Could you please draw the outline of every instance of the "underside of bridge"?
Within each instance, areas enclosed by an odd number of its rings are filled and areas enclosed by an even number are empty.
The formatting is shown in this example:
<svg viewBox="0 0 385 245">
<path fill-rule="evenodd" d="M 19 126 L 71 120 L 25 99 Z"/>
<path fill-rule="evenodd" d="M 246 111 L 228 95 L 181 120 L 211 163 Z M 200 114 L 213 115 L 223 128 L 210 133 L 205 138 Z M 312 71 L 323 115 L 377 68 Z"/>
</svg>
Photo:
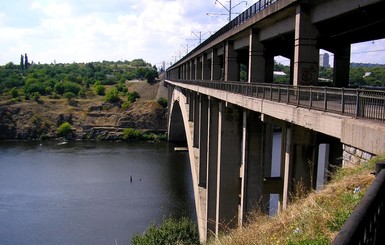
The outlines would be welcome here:
<svg viewBox="0 0 385 245">
<path fill-rule="evenodd" d="M 172 111 L 170 115 L 170 139 L 175 140 L 186 139 L 190 155 L 191 168 L 193 179 L 198 222 L 202 241 L 211 234 L 216 235 L 229 228 L 234 228 L 243 224 L 251 211 L 260 210 L 268 214 L 273 214 L 286 207 L 291 194 L 321 187 L 329 177 L 329 173 L 342 164 L 342 144 L 339 139 L 320 133 L 253 111 L 200 94 L 194 92 L 176 89 L 171 99 Z"/>
</svg>

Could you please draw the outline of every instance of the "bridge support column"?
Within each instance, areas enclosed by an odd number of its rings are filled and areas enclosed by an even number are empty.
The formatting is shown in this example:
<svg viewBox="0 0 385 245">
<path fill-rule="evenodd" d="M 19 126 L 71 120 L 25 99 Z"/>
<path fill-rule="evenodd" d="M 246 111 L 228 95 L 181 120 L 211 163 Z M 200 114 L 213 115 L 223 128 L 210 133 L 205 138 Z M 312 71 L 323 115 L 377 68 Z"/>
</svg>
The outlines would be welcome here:
<svg viewBox="0 0 385 245">
<path fill-rule="evenodd" d="M 239 193 L 240 195 L 240 177 L 241 153 L 242 131 L 242 117 L 239 109 L 235 108 L 226 107 L 224 101 L 219 104 L 220 111 L 219 116 L 218 132 L 219 130 L 218 144 L 220 147 L 218 150 L 218 161 L 217 184 L 217 196 L 216 219 L 216 234 L 224 228 L 232 228 L 236 227 L 238 220 L 238 206 L 240 202 Z"/>
<path fill-rule="evenodd" d="M 286 209 L 288 204 L 289 192 L 290 167 L 291 162 L 290 161 L 290 157 L 292 150 L 292 132 L 291 128 L 286 125 L 282 128 L 282 143 L 281 160 L 283 161 L 281 165 L 282 166 L 281 171 L 281 175 L 283 179 L 283 188 L 280 202 L 282 203 L 282 209 Z"/>
<path fill-rule="evenodd" d="M 262 167 L 261 165 L 262 179 L 261 184 L 262 188 L 261 209 L 264 212 L 268 214 L 270 210 L 270 195 L 275 193 L 279 193 L 281 191 L 276 186 L 276 181 L 272 177 L 272 168 L 273 146 L 273 131 L 274 127 L 272 118 L 266 115 L 262 115 L 261 119 L 262 119 L 263 123 L 262 132 Z"/>
<path fill-rule="evenodd" d="M 186 79 L 189 80 L 190 78 L 191 71 L 190 68 L 190 62 L 187 62 L 186 65 Z"/>
<path fill-rule="evenodd" d="M 319 50 L 317 47 L 317 34 L 318 32 L 311 22 L 310 14 L 305 10 L 305 4 L 297 6 L 295 22 L 295 39 L 294 62 L 294 85 L 316 85 L 318 82 L 319 56 Z"/>
<path fill-rule="evenodd" d="M 218 128 L 219 118 L 219 102 L 213 99 L 209 99 L 208 112 L 209 117 L 208 118 L 208 155 L 207 178 L 207 192 L 206 196 L 207 214 L 207 234 L 216 234 L 216 219 L 217 193 L 217 182 L 218 160 L 218 148 L 219 150 L 218 142 L 218 138 L 219 132 Z"/>
<path fill-rule="evenodd" d="M 211 80 L 216 81 L 222 80 L 221 79 L 222 75 L 222 68 L 220 64 L 220 58 L 218 55 L 218 51 L 217 49 L 213 49 L 212 51 L 211 68 Z"/>
<path fill-rule="evenodd" d="M 237 59 L 237 53 L 234 49 L 234 45 L 232 41 L 227 41 L 225 45 L 225 75 L 224 80 L 227 81 L 239 81 L 239 76 L 240 71 L 239 66 Z"/>
<path fill-rule="evenodd" d="M 261 83 L 265 82 L 265 68 L 264 47 L 258 39 L 257 35 L 253 29 L 250 29 L 249 40 L 249 59 L 248 76 L 249 74 L 248 81 L 250 83 Z"/>
<path fill-rule="evenodd" d="M 202 67 L 203 61 L 202 62 L 203 57 L 201 56 L 197 58 L 196 59 L 196 80 L 202 80 L 203 71 L 202 71 L 203 69 L 203 65 Z"/>
<path fill-rule="evenodd" d="M 334 82 L 334 86 L 339 87 L 347 87 L 349 86 L 349 82 L 350 60 L 351 45 L 347 44 L 345 45 L 341 45 L 337 48 L 335 49 L 334 54 L 334 76 L 333 78 Z"/>
<path fill-rule="evenodd" d="M 263 163 L 262 159 L 263 155 L 262 148 L 263 150 L 263 123 L 259 120 L 260 114 L 258 113 L 250 111 L 244 113 L 244 121 L 243 125 L 244 129 L 244 137 L 243 142 L 244 146 L 243 151 L 244 156 L 242 160 L 241 174 L 242 182 L 241 204 L 239 218 L 239 224 L 241 225 L 246 217 L 247 213 L 260 207 L 260 200 L 262 196 L 262 187 L 263 179 L 262 175 L 263 167 Z"/>
<path fill-rule="evenodd" d="M 190 91 L 187 96 L 187 100 L 186 100 L 188 104 L 189 105 L 187 105 L 189 109 L 188 112 L 189 112 L 188 119 L 189 122 L 193 122 L 194 116 L 194 109 L 195 97 L 195 93 L 191 91 Z"/>
<path fill-rule="evenodd" d="M 316 172 L 318 161 L 318 146 L 316 143 L 316 137 L 314 132 L 308 129 L 303 128 L 295 125 L 291 125 L 292 146 L 291 159 L 291 179 L 293 179 L 292 187 L 291 191 L 296 192 L 296 187 L 300 186 L 308 190 L 315 187 L 315 180 Z"/>
<path fill-rule="evenodd" d="M 190 79 L 192 80 L 196 79 L 196 61 L 195 59 L 190 62 L 191 66 L 190 64 L 190 68 L 191 74 L 190 72 L 191 76 Z"/>
<path fill-rule="evenodd" d="M 202 57 L 202 80 L 211 80 L 211 73 L 210 68 L 211 70 L 211 65 L 208 59 L 207 54 L 204 54 Z"/>
<path fill-rule="evenodd" d="M 199 143 L 200 125 L 200 107 L 201 103 L 200 100 L 201 96 L 199 94 L 195 93 L 194 94 L 194 106 L 193 104 L 194 110 L 194 116 L 193 120 L 194 124 L 193 137 L 193 146 L 195 147 L 199 147 Z"/>
<path fill-rule="evenodd" d="M 200 112 L 201 110 L 200 117 L 200 131 L 199 152 L 199 186 L 206 188 L 207 175 L 208 151 L 208 136 L 209 124 L 208 126 L 209 121 L 208 116 L 209 110 L 209 106 L 208 97 L 203 95 L 201 95 Z"/>
</svg>

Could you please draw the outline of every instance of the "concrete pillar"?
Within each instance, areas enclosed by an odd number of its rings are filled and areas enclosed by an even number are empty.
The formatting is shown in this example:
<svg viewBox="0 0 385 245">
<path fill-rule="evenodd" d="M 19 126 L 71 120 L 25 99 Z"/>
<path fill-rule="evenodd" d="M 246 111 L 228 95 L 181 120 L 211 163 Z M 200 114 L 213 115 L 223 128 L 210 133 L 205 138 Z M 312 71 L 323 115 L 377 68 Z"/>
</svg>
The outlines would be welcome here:
<svg viewBox="0 0 385 245">
<path fill-rule="evenodd" d="M 250 29 L 249 40 L 249 57 L 248 78 L 248 82 L 251 83 L 261 83 L 265 82 L 265 67 L 264 48 L 263 44 L 260 42 L 257 35 L 253 29 Z"/>
<path fill-rule="evenodd" d="M 189 115 L 189 122 L 193 122 L 194 118 L 194 113 L 195 97 L 195 93 L 191 91 L 190 93 L 189 91 L 187 102 L 188 100 L 188 105 L 189 111 L 188 109 Z"/>
<path fill-rule="evenodd" d="M 308 129 L 295 125 L 291 125 L 292 150 L 291 171 L 293 183 L 291 184 L 292 190 L 290 191 L 296 193 L 295 187 L 300 184 L 307 190 L 312 189 L 315 185 L 315 179 L 318 160 L 318 145 L 316 145 L 316 136 L 314 132 Z"/>
<path fill-rule="evenodd" d="M 199 137 L 200 131 L 199 133 L 200 127 L 200 95 L 196 93 L 194 93 L 194 117 L 193 122 L 194 120 L 193 140 L 193 146 L 195 147 L 199 147 Z"/>
<path fill-rule="evenodd" d="M 199 57 L 197 57 L 196 60 L 196 80 L 202 80 L 203 70 L 203 65 L 202 67 L 203 63 L 202 61 L 203 57 L 201 56 Z"/>
<path fill-rule="evenodd" d="M 267 83 L 273 83 L 274 75 L 274 55 L 270 53 L 267 53 L 265 56 L 265 73 L 264 82 Z"/>
<path fill-rule="evenodd" d="M 281 168 L 282 172 L 283 184 L 283 189 L 281 197 L 282 209 L 286 209 L 288 204 L 289 190 L 289 185 L 291 177 L 290 175 L 290 171 L 291 159 L 290 157 L 292 153 L 292 141 L 291 128 L 286 126 L 282 128 L 282 151 L 281 151 L 283 155 L 283 167 Z"/>
<path fill-rule="evenodd" d="M 349 44 L 345 44 L 347 45 L 339 45 L 339 47 L 335 49 L 334 54 L 334 72 L 333 76 L 334 84 L 335 87 L 348 87 L 349 85 L 349 81 L 350 61 L 351 45 Z"/>
<path fill-rule="evenodd" d="M 242 127 L 242 117 L 239 108 L 234 108 L 226 107 L 224 102 L 220 102 L 220 108 L 218 130 L 220 133 L 218 139 L 218 144 L 220 147 L 218 150 L 218 161 L 217 184 L 216 233 L 217 234 L 224 228 L 232 228 L 236 227 L 238 219 L 238 206 L 240 202 L 239 197 L 241 185 L 239 175 L 240 175 L 241 157 Z M 226 225 L 226 227 L 221 227 L 221 225 Z"/>
<path fill-rule="evenodd" d="M 208 156 L 207 177 L 207 195 L 206 199 L 207 205 L 207 234 L 216 234 L 216 222 L 217 190 L 218 152 L 218 137 L 219 133 L 218 129 L 219 119 L 219 102 L 210 98 L 208 108 L 208 127 Z"/>
<path fill-rule="evenodd" d="M 216 81 L 222 80 L 221 79 L 222 73 L 222 69 L 220 63 L 220 57 L 218 56 L 217 49 L 213 49 L 212 51 L 211 68 L 211 80 Z"/>
<path fill-rule="evenodd" d="M 204 54 L 202 57 L 202 80 L 211 80 L 211 64 L 207 58 L 207 54 Z"/>
<path fill-rule="evenodd" d="M 227 81 L 239 81 L 240 73 L 239 64 L 237 60 L 237 53 L 234 49 L 234 45 L 232 41 L 227 41 L 225 45 L 225 65 L 224 70 L 225 68 L 225 73 L 224 80 Z"/>
<path fill-rule="evenodd" d="M 193 80 L 195 79 L 195 60 L 194 58 L 191 62 L 190 60 L 190 79 Z"/>
<path fill-rule="evenodd" d="M 295 38 L 294 61 L 294 76 L 293 74 L 294 85 L 316 85 L 318 82 L 319 56 L 319 50 L 317 47 L 317 36 L 318 32 L 314 26 L 312 25 L 310 15 L 304 5 L 298 5 L 296 10 L 295 27 Z"/>
<path fill-rule="evenodd" d="M 207 174 L 208 152 L 208 132 L 209 128 L 208 121 L 209 106 L 208 97 L 203 95 L 201 95 L 200 112 L 201 110 L 200 117 L 200 128 L 199 155 L 199 186 L 206 188 Z"/>
<path fill-rule="evenodd" d="M 244 213 L 243 214 L 243 219 L 247 213 L 256 209 L 261 206 L 260 200 L 262 196 L 263 172 L 263 163 L 262 159 L 264 154 L 262 153 L 263 147 L 263 132 L 264 126 L 260 119 L 260 114 L 255 112 L 251 111 L 247 112 L 246 127 L 246 138 L 245 142 L 246 146 L 246 156 L 245 163 L 243 168 L 244 195 L 240 198 L 244 199 L 241 201 L 243 205 L 242 209 Z"/>
<path fill-rule="evenodd" d="M 269 119 L 265 120 L 267 116 L 263 116 L 265 117 L 263 127 L 263 138 L 262 136 L 263 141 L 262 146 L 263 146 L 262 151 L 262 171 L 263 181 L 262 190 L 263 194 L 261 200 L 261 210 L 266 213 L 269 213 L 270 207 L 270 194 L 278 192 L 274 191 L 276 190 L 272 191 L 272 189 L 276 189 L 271 187 L 274 183 L 273 184 L 270 182 L 272 163 L 273 141 L 273 128 L 274 128 Z"/>
<path fill-rule="evenodd" d="M 191 79 L 191 74 L 190 76 L 191 73 L 190 62 L 187 62 L 186 65 L 186 79 L 189 80 Z"/>
</svg>

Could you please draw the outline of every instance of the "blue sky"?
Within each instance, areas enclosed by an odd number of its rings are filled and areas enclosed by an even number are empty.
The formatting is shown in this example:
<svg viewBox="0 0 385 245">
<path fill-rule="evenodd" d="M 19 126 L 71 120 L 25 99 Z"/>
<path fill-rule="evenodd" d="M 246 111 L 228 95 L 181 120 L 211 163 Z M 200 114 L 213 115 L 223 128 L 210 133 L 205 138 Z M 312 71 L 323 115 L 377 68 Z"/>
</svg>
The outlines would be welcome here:
<svg viewBox="0 0 385 245">
<path fill-rule="evenodd" d="M 188 46 L 190 51 L 198 43 L 196 35 L 202 34 L 206 38 L 225 24 L 227 16 L 223 15 L 208 16 L 207 13 L 228 13 L 219 3 L 215 4 L 215 0 L 69 0 L 0 0 L 0 66 L 10 62 L 19 63 L 21 54 L 27 53 L 30 61 L 45 63 L 67 63 L 78 62 L 131 60 L 137 58 L 141 58 L 160 67 L 161 61 L 173 62 L 186 52 Z M 352 46 L 352 62 L 385 63 L 385 39 Z M 247 5 L 242 2 L 233 12 L 241 12 L 256 1 L 249 1 Z M 224 0 L 221 3 L 228 7 L 228 2 Z M 233 6 L 241 2 L 233 0 Z M 370 51 L 383 50 L 376 52 Z"/>
</svg>

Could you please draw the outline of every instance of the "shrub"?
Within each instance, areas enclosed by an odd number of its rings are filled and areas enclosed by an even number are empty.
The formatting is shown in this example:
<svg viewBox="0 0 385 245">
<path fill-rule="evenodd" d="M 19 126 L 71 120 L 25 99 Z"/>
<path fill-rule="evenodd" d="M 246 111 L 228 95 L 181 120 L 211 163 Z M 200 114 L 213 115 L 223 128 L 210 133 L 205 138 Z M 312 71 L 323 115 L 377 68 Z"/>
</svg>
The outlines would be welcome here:
<svg viewBox="0 0 385 245">
<path fill-rule="evenodd" d="M 101 85 L 95 85 L 94 89 L 96 94 L 101 96 L 105 95 L 105 86 Z"/>
<path fill-rule="evenodd" d="M 19 92 L 17 88 L 12 88 L 10 91 L 12 98 L 17 98 L 19 96 Z"/>
<path fill-rule="evenodd" d="M 57 128 L 57 132 L 59 136 L 62 136 L 66 138 L 69 137 L 72 132 L 72 127 L 70 123 L 66 122 L 63 123 Z"/>
<path fill-rule="evenodd" d="M 132 103 L 130 101 L 127 101 L 123 102 L 123 103 L 121 107 L 124 109 L 128 109 L 131 105 Z"/>
<path fill-rule="evenodd" d="M 54 88 L 55 92 L 59 94 L 63 94 L 67 92 L 71 92 L 75 94 L 76 95 L 78 94 L 81 88 L 81 86 L 73 82 L 65 81 L 66 82 L 62 82 L 55 84 Z"/>
<path fill-rule="evenodd" d="M 40 100 L 40 93 L 38 92 L 34 92 L 32 95 L 32 99 L 37 102 L 41 101 Z"/>
<path fill-rule="evenodd" d="M 120 101 L 119 91 L 115 88 L 108 90 L 105 96 L 105 100 L 108 102 L 112 103 L 116 103 Z"/>
<path fill-rule="evenodd" d="M 140 98 L 140 96 L 138 92 L 134 91 L 132 92 L 128 92 L 127 95 L 127 101 L 129 101 L 133 103 L 134 102 L 139 98 Z"/>
<path fill-rule="evenodd" d="M 135 235 L 132 239 L 132 245 L 168 244 L 186 244 L 184 245 L 200 244 L 199 239 L 198 232 L 196 224 L 185 217 L 184 217 L 179 220 L 177 220 L 170 218 L 166 219 L 158 228 L 154 225 L 150 226 L 147 231 L 140 235 Z"/>
<path fill-rule="evenodd" d="M 140 139 L 142 134 L 140 130 L 138 130 L 130 128 L 125 128 L 127 129 L 124 129 L 122 137 L 125 140 L 138 140 Z"/>
<path fill-rule="evenodd" d="M 128 92 L 128 90 L 124 83 L 123 81 L 123 83 L 119 83 L 115 85 L 116 88 L 119 92 L 126 93 Z"/>
<path fill-rule="evenodd" d="M 66 92 L 63 94 L 64 98 L 65 98 L 69 100 L 77 96 L 73 93 L 71 92 Z"/>
<path fill-rule="evenodd" d="M 168 104 L 168 103 L 167 99 L 166 99 L 162 97 L 160 98 L 159 98 L 157 102 L 164 108 L 166 108 Z"/>
</svg>

